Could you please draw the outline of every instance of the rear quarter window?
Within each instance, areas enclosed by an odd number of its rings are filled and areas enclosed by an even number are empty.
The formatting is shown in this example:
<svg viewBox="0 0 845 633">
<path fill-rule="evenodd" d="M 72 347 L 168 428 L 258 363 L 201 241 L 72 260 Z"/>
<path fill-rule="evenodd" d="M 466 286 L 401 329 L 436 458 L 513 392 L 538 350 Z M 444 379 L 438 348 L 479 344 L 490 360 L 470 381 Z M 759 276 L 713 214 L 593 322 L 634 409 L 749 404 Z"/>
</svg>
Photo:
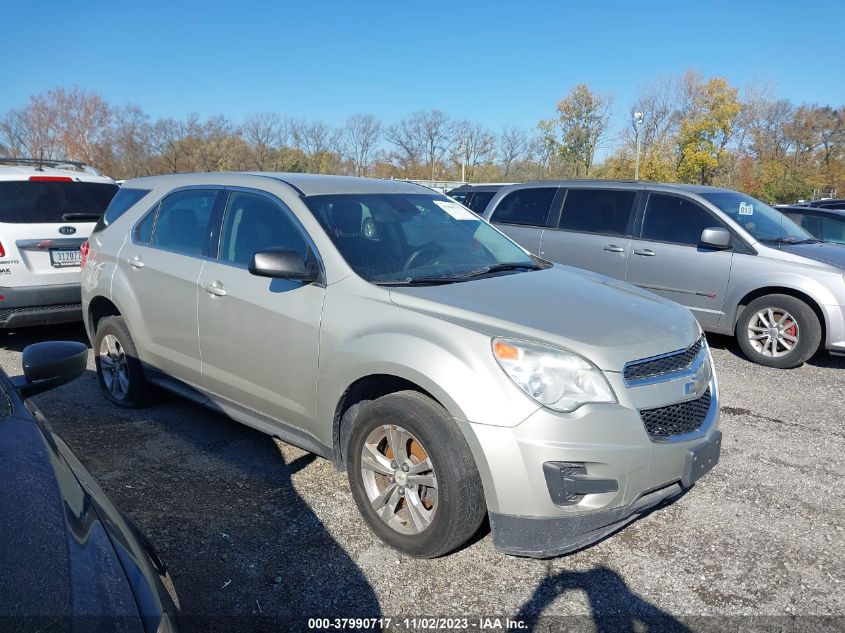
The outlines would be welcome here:
<svg viewBox="0 0 845 633">
<path fill-rule="evenodd" d="M 103 214 L 119 188 L 116 184 L 69 181 L 0 181 L 0 222 L 9 223 L 37 223 L 92 222 L 97 221 Z"/>
<path fill-rule="evenodd" d="M 126 188 L 120 188 L 116 194 L 112 199 L 106 210 L 98 222 L 94 230 L 95 232 L 103 229 L 115 221 L 151 191 L 149 190 Z"/>
</svg>

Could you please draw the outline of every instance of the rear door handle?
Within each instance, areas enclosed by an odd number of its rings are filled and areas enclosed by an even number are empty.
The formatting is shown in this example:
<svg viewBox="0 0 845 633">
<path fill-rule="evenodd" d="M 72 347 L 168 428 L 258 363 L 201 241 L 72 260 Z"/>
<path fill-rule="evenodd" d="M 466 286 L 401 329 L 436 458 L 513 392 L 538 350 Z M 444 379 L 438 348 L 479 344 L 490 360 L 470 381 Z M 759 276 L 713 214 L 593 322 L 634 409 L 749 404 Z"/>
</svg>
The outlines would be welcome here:
<svg viewBox="0 0 845 633">
<path fill-rule="evenodd" d="M 202 286 L 205 291 L 210 295 L 219 297 L 226 296 L 227 292 L 220 281 L 216 281 Z"/>
<path fill-rule="evenodd" d="M 626 251 L 623 247 L 612 244 L 609 244 L 604 246 L 603 250 L 608 252 L 617 253 L 622 253 Z"/>
<path fill-rule="evenodd" d="M 634 249 L 634 254 L 642 256 L 655 256 L 656 254 L 653 250 L 649 249 L 636 249 L 635 251 Z"/>
<path fill-rule="evenodd" d="M 135 256 L 127 260 L 129 265 L 134 268 L 139 269 L 145 265 L 139 256 Z"/>
</svg>

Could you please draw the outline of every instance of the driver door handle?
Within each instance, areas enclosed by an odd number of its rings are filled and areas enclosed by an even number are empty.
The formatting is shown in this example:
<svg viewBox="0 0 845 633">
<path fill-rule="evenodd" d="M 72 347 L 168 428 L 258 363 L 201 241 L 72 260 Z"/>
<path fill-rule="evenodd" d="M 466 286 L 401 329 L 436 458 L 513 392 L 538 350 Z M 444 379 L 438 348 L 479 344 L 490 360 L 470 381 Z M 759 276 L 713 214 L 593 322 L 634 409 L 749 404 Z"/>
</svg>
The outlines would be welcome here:
<svg viewBox="0 0 845 633">
<path fill-rule="evenodd" d="M 209 284 L 204 284 L 202 287 L 209 295 L 218 297 L 222 297 L 227 295 L 227 291 L 223 288 L 223 284 L 219 281 L 215 281 Z"/>
<path fill-rule="evenodd" d="M 651 249 L 636 249 L 635 251 L 634 249 L 634 254 L 642 256 L 647 256 L 651 257 L 656 255 L 655 251 Z"/>
<path fill-rule="evenodd" d="M 605 246 L 604 246 L 603 250 L 608 252 L 617 253 L 622 253 L 626 250 L 622 247 L 614 244 L 610 244 Z"/>
</svg>

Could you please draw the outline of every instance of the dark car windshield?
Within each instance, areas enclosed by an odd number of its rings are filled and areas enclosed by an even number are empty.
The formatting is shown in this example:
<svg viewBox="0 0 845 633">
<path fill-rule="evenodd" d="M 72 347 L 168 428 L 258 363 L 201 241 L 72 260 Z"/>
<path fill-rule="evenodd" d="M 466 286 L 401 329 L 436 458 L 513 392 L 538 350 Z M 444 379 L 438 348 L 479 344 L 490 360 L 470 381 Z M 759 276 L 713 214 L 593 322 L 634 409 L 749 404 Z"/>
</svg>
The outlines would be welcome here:
<svg viewBox="0 0 845 633">
<path fill-rule="evenodd" d="M 95 222 L 105 211 L 118 189 L 116 184 L 109 183 L 66 181 L 4 181 L 0 182 L 0 222 L 19 223 Z"/>
<path fill-rule="evenodd" d="M 342 194 L 305 197 L 306 203 L 347 262 L 359 276 L 374 283 L 455 280 L 494 271 L 533 269 L 539 266 L 525 251 L 460 204 L 444 196 L 425 194 Z"/>
<path fill-rule="evenodd" d="M 755 238 L 760 241 L 771 241 L 793 243 L 809 241 L 814 241 L 814 237 L 779 211 L 752 197 L 738 192 L 709 192 L 700 194 L 729 216 Z"/>
</svg>

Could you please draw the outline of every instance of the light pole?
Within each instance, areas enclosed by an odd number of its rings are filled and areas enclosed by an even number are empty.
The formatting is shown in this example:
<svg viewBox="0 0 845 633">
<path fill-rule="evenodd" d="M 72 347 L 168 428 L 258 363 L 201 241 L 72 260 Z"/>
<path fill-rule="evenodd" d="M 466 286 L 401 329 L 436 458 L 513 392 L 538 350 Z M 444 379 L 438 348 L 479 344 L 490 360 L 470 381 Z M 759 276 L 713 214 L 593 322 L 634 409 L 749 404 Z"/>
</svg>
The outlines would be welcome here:
<svg viewBox="0 0 845 633">
<path fill-rule="evenodd" d="M 639 180 L 639 170 L 641 146 L 641 130 L 643 122 L 643 112 L 634 112 L 635 122 L 636 151 L 635 166 L 635 180 Z"/>
<path fill-rule="evenodd" d="M 461 153 L 461 182 L 466 182 L 466 177 L 467 149 L 465 141 L 461 140 L 459 149 Z"/>
</svg>

